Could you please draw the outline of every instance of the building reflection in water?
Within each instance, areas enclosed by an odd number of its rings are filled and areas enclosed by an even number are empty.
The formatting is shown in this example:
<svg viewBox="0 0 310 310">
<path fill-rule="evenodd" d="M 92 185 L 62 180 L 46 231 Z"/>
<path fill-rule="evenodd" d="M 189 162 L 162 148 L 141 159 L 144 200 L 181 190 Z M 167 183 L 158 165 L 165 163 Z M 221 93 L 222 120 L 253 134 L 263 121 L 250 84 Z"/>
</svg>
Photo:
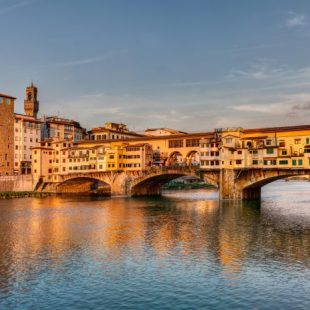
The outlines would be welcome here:
<svg viewBox="0 0 310 310">
<path fill-rule="evenodd" d="M 91 258 L 98 263 L 111 264 L 128 262 L 129 258 L 139 263 L 156 262 L 158 266 L 170 264 L 172 258 L 183 264 L 185 268 L 194 268 L 202 262 L 216 262 L 223 273 L 236 275 L 250 264 L 260 264 L 269 260 L 290 264 L 298 263 L 304 267 L 309 265 L 310 251 L 310 215 L 303 219 L 303 226 L 289 218 L 273 213 L 272 202 L 263 201 L 261 207 L 258 203 L 232 202 L 224 202 L 220 204 L 217 199 L 191 199 L 190 192 L 187 198 L 170 197 L 154 198 L 116 199 L 65 198 L 53 197 L 42 199 L 22 199 L 6 201 L 0 201 L 0 272 L 1 276 L 0 289 L 5 290 L 16 280 L 34 276 L 46 269 L 63 268 L 64 264 L 71 263 L 77 257 Z"/>
</svg>

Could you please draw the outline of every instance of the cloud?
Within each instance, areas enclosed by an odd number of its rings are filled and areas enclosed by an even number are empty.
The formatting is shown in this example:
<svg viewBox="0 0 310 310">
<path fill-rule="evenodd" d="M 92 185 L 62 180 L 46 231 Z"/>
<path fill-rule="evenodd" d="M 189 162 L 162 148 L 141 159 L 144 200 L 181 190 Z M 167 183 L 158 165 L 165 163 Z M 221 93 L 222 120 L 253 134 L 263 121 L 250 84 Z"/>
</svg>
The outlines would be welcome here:
<svg viewBox="0 0 310 310">
<path fill-rule="evenodd" d="M 29 5 L 33 3 L 38 0 L 23 0 L 25 1 L 20 1 L 10 5 L 10 6 L 0 8 L 0 15 L 5 14 L 7 13 L 23 7 Z"/>
<path fill-rule="evenodd" d="M 308 102 L 301 104 L 297 104 L 292 107 L 293 110 L 299 110 L 303 111 L 310 110 L 310 102 Z"/>
<path fill-rule="evenodd" d="M 106 59 L 106 56 L 100 56 L 98 57 L 86 58 L 78 60 L 73 61 L 69 61 L 60 63 L 58 63 L 58 65 L 63 66 L 75 66 L 88 64 L 100 62 Z"/>
<path fill-rule="evenodd" d="M 275 78 L 280 77 L 284 75 L 287 69 L 283 66 L 275 66 L 276 61 L 272 60 L 266 59 L 258 59 L 255 63 L 251 64 L 249 68 L 247 69 L 234 69 L 236 68 L 231 69 L 229 73 L 226 77 L 228 80 L 244 78 L 247 79 L 259 80 L 263 80 Z"/>
<path fill-rule="evenodd" d="M 230 106 L 231 109 L 242 112 L 259 113 L 267 115 L 279 116 L 283 116 L 292 118 L 296 118 L 301 120 L 302 118 L 306 119 L 308 114 L 304 112 L 310 111 L 310 93 L 292 93 L 294 94 L 278 95 L 275 101 L 267 100 L 270 102 L 265 102 L 265 98 L 261 103 L 247 104 L 242 104 L 234 106 Z M 252 116 L 255 117 L 255 115 Z"/>
<path fill-rule="evenodd" d="M 263 113 L 280 115 L 281 114 L 285 114 L 286 112 L 284 108 L 283 110 L 283 104 L 279 103 L 275 103 L 271 104 L 261 103 L 263 104 L 247 104 L 235 106 L 231 107 L 232 109 L 243 112 L 256 112 Z"/>
<path fill-rule="evenodd" d="M 286 20 L 286 26 L 292 28 L 297 27 L 301 27 L 306 25 L 307 24 L 305 15 L 303 14 L 299 14 L 295 12 L 288 12 L 288 16 Z"/>
</svg>

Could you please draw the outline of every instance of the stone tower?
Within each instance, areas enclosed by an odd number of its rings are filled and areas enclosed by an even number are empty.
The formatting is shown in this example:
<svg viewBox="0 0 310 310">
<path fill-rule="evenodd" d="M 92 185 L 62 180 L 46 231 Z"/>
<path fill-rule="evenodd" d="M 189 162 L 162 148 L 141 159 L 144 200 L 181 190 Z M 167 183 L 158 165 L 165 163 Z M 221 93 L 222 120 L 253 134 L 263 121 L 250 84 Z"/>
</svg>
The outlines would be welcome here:
<svg viewBox="0 0 310 310">
<path fill-rule="evenodd" d="M 37 99 L 37 87 L 34 86 L 32 82 L 31 85 L 26 88 L 26 98 L 24 101 L 24 109 L 27 116 L 30 116 L 36 118 L 39 110 L 39 102 Z"/>
</svg>

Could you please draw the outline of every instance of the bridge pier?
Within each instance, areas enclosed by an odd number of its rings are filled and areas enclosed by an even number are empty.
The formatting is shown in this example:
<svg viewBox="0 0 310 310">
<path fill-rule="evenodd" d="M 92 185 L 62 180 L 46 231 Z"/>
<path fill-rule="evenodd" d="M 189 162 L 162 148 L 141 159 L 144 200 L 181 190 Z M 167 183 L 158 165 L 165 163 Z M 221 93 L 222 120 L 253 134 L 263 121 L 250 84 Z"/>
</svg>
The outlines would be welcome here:
<svg viewBox="0 0 310 310">
<path fill-rule="evenodd" d="M 259 187 L 248 188 L 244 188 L 248 177 L 248 172 L 241 170 L 225 169 L 220 170 L 220 200 L 259 200 L 261 197 L 261 188 Z"/>
</svg>

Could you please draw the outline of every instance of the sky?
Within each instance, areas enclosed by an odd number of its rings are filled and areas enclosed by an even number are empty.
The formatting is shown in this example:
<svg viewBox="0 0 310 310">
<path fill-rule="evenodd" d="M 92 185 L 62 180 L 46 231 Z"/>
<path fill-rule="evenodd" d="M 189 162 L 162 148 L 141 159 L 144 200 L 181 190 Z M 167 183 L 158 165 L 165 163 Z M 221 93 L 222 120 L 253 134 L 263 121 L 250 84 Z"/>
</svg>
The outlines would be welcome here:
<svg viewBox="0 0 310 310">
<path fill-rule="evenodd" d="M 237 126 L 247 128 L 289 125 L 310 124 L 310 0 L 272 0 L 260 1 L 238 0 L 26 0 L 0 0 L 0 35 L 1 39 L 0 58 L 0 92 L 16 96 L 16 112 L 23 113 L 23 100 L 25 96 L 25 87 L 33 81 L 38 88 L 41 114 L 56 115 L 77 120 L 88 129 L 102 125 L 106 122 L 124 122 L 131 130 L 142 131 L 146 128 L 167 127 L 191 132 L 212 130 L 216 128 Z"/>
</svg>

